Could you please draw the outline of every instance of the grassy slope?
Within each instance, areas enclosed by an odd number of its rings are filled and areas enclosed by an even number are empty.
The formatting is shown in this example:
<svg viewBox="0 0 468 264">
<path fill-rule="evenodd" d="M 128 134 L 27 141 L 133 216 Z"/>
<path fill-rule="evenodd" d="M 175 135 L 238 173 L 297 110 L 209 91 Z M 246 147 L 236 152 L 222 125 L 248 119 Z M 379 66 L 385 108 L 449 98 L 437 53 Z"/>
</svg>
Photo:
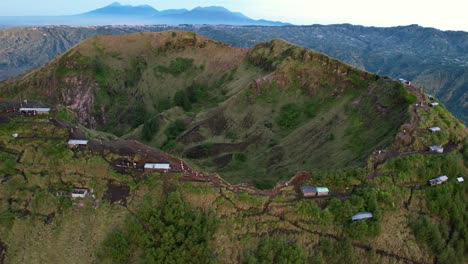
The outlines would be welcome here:
<svg viewBox="0 0 468 264">
<path fill-rule="evenodd" d="M 394 255 L 423 263 L 431 263 L 435 257 L 460 264 L 466 255 L 459 247 L 459 241 L 466 241 L 461 223 L 466 223 L 466 209 L 449 207 L 444 199 L 448 196 L 452 203 L 463 205 L 463 195 L 466 191 L 466 185 L 455 182 L 454 177 L 468 173 L 466 162 L 467 156 L 457 151 L 442 155 L 411 155 L 390 160 L 382 166 L 383 172 L 396 172 L 395 178 L 385 177 L 367 180 L 365 170 L 348 173 L 317 174 L 310 180 L 310 184 L 327 185 L 333 192 L 352 194 L 341 199 L 331 198 L 312 200 L 299 199 L 292 187 L 285 188 L 277 195 L 270 197 L 234 191 L 228 186 L 178 181 L 179 175 L 152 175 L 146 180 L 135 183 L 129 176 L 116 173 L 105 160 L 117 158 L 115 154 L 107 153 L 102 156 L 96 153 L 86 152 L 73 153 L 66 146 L 67 132 L 48 123 L 23 123 L 35 120 L 21 118 L 0 125 L 0 145 L 9 150 L 8 154 L 3 151 L 0 161 L 0 171 L 13 176 L 0 185 L 0 238 L 7 246 L 7 263 L 61 263 L 64 259 L 69 263 L 94 263 L 103 241 L 112 230 L 126 226 L 126 219 L 136 218 L 128 212 L 137 212 L 149 197 L 155 207 L 164 197 L 164 186 L 170 185 L 181 192 L 185 201 L 199 210 L 213 212 L 217 219 L 216 233 L 210 243 L 217 260 L 221 263 L 239 262 L 261 241 L 279 235 L 296 244 L 306 253 L 308 263 L 322 259 L 328 263 L 390 263 L 397 261 Z M 110 180 L 132 186 L 127 208 L 101 200 Z M 407 223 L 412 223 L 414 216 L 426 215 L 432 224 L 437 223 L 440 227 L 439 236 L 417 237 Z M 90 198 L 72 201 L 66 197 L 62 198 L 55 196 L 54 189 L 67 190 L 70 186 L 94 188 L 98 205 L 97 209 L 93 208 L 94 201 Z M 427 184 L 427 180 L 442 173 L 448 175 L 451 180 L 444 185 L 436 188 L 410 188 Z M 354 211 L 372 211 L 376 217 L 375 221 L 353 223 L 349 220 Z M 34 128 L 39 136 L 63 137 L 63 140 L 23 139 L 13 139 L 11 133 L 28 134 Z M 430 240 L 451 241 L 444 254 L 432 250 Z M 436 121 L 443 119 L 433 110 L 427 116 Z M 55 213 L 52 223 L 46 223 L 47 214 Z M 447 232 L 453 221 L 456 234 Z M 134 258 L 138 259 L 139 251 L 134 251 Z M 438 212 L 442 209 L 448 212 Z"/>
<path fill-rule="evenodd" d="M 260 187 L 272 187 L 278 180 L 288 178 L 299 170 L 316 170 L 362 166 L 371 152 L 389 146 L 400 125 L 408 118 L 407 107 L 412 100 L 398 83 L 355 69 L 336 60 L 280 40 L 260 44 L 250 50 L 233 48 L 189 32 L 165 32 L 161 33 L 140 33 L 123 36 L 96 36 L 82 43 L 48 65 L 2 85 L 2 91 L 16 97 L 40 99 L 54 104 L 60 103 L 78 112 L 79 121 L 86 126 L 128 138 L 139 138 L 144 120 L 157 119 L 159 128 L 149 144 L 190 159 L 191 163 L 207 171 L 218 172 L 229 181 L 253 183 Z M 175 106 L 174 95 L 194 84 L 201 86 L 196 100 L 184 109 Z M 178 119 L 183 120 L 186 128 L 169 137 L 166 129 Z"/>
</svg>

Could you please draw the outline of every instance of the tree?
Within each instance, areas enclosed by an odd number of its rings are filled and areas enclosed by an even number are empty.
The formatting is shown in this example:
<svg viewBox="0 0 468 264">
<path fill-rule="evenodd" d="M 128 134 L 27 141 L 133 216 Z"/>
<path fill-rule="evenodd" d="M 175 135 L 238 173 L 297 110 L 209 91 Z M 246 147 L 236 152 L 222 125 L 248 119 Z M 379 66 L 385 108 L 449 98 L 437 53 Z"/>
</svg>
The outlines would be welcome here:
<svg viewBox="0 0 468 264">
<path fill-rule="evenodd" d="M 252 264 L 283 263 L 293 264 L 306 263 L 306 255 L 303 249 L 297 245 L 293 242 L 284 239 L 278 238 L 272 238 L 266 239 L 260 241 L 257 248 L 252 252 L 248 253 L 244 258 L 244 263 Z"/>
<path fill-rule="evenodd" d="M 153 138 L 154 134 L 158 132 L 159 128 L 159 118 L 157 117 L 155 117 L 148 120 L 143 124 L 142 133 L 142 139 L 146 141 L 150 141 Z"/>
<path fill-rule="evenodd" d="M 210 214 L 190 207 L 182 198 L 181 194 L 177 191 L 171 191 L 160 206 L 155 207 L 149 202 L 143 205 L 138 213 L 126 221 L 125 225 L 109 234 L 98 253 L 99 262 L 120 263 L 129 263 L 130 259 L 137 263 L 214 263 L 215 259 L 210 243 L 213 238 L 217 223 L 215 217 Z"/>
<path fill-rule="evenodd" d="M 174 105 L 182 107 L 185 111 L 190 111 L 191 109 L 191 103 L 187 94 L 185 90 L 180 90 L 176 92 L 174 96 Z"/>
</svg>

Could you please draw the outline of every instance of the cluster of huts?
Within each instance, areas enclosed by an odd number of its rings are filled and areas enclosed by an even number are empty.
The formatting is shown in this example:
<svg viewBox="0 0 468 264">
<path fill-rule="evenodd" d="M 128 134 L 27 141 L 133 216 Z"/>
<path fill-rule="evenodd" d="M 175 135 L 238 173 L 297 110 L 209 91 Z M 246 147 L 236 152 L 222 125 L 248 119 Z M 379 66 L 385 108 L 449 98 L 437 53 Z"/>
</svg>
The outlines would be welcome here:
<svg viewBox="0 0 468 264">
<path fill-rule="evenodd" d="M 302 186 L 301 189 L 302 194 L 304 198 L 322 197 L 329 196 L 330 191 L 327 187 L 311 186 Z M 372 218 L 373 214 L 369 212 L 360 212 L 352 216 L 352 221 L 354 221 Z"/>
<path fill-rule="evenodd" d="M 440 185 L 448 181 L 449 178 L 446 175 L 442 175 L 435 178 L 431 179 L 428 181 L 430 186 L 435 186 Z M 456 180 L 460 183 L 464 182 L 464 178 L 462 177 L 457 177 Z"/>
</svg>

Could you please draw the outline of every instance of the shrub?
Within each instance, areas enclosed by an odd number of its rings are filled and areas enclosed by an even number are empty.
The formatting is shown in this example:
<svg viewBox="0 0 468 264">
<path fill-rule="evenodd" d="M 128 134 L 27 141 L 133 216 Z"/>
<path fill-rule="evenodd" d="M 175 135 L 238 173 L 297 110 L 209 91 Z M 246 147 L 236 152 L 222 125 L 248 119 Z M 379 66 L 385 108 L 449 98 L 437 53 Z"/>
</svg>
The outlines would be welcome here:
<svg viewBox="0 0 468 264">
<path fill-rule="evenodd" d="M 171 123 L 165 131 L 165 133 L 168 138 L 168 140 L 172 140 L 177 138 L 186 128 L 186 125 L 184 121 L 180 119 L 178 119 Z"/>
<path fill-rule="evenodd" d="M 244 257 L 243 263 L 253 264 L 260 263 L 289 263 L 293 264 L 306 263 L 306 254 L 303 248 L 299 247 L 296 243 L 280 238 L 270 238 L 261 240 L 256 249 L 252 252 L 247 253 Z"/>
<path fill-rule="evenodd" d="M 177 191 L 171 191 L 159 206 L 155 207 L 148 202 L 142 206 L 139 212 L 134 217 L 127 220 L 123 227 L 111 232 L 101 246 L 98 256 L 99 262 L 124 263 L 214 263 L 214 257 L 210 244 L 216 229 L 217 221 L 212 215 L 190 207 L 182 198 L 181 194 Z"/>
<path fill-rule="evenodd" d="M 174 96 L 174 105 L 182 107 L 185 111 L 190 111 L 191 109 L 191 102 L 185 90 L 180 90 L 176 92 Z"/>
<path fill-rule="evenodd" d="M 159 130 L 159 119 L 157 116 L 146 121 L 143 126 L 142 131 L 142 139 L 146 141 L 150 141 L 153 137 Z"/>
<path fill-rule="evenodd" d="M 193 65 L 193 59 L 185 58 L 176 58 L 175 60 L 170 62 L 169 66 L 159 66 L 158 65 L 157 70 L 162 73 L 168 73 L 174 76 L 177 76 L 191 68 Z"/>
<path fill-rule="evenodd" d="M 131 245 L 128 237 L 120 230 L 116 229 L 110 233 L 104 242 L 103 241 L 103 246 L 102 250 L 98 253 L 98 257 L 102 259 L 107 259 L 112 260 L 112 263 L 123 263 L 121 264 L 128 263 L 131 256 Z"/>
<path fill-rule="evenodd" d="M 12 158 L 5 153 L 0 153 L 0 172 L 3 174 L 13 174 L 17 171 L 15 169 L 16 163 L 15 159 Z"/>
<path fill-rule="evenodd" d="M 282 107 L 278 117 L 277 117 L 276 121 L 279 126 L 286 129 L 290 129 L 294 128 L 300 123 L 300 119 L 302 111 L 300 110 L 302 110 L 298 105 L 294 104 L 287 104 Z"/>
</svg>

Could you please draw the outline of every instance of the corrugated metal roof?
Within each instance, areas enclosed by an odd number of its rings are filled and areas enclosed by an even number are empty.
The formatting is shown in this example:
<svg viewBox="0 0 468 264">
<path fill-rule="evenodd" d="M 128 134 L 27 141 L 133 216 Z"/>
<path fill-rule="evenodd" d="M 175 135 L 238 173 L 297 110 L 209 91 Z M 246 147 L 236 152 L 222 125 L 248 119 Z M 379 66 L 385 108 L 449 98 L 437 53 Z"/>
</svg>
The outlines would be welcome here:
<svg viewBox="0 0 468 264">
<path fill-rule="evenodd" d="M 317 187 L 313 186 L 305 186 L 301 187 L 302 192 L 305 193 L 316 193 L 317 191 Z"/>
<path fill-rule="evenodd" d="M 329 189 L 326 187 L 317 187 L 317 192 L 321 193 L 328 192 L 329 192 Z"/>
<path fill-rule="evenodd" d="M 49 112 L 50 110 L 50 108 L 21 108 L 18 110 L 23 111 L 32 111 L 45 112 Z"/>
<path fill-rule="evenodd" d="M 457 177 L 457 181 L 460 182 L 464 182 L 464 178 L 462 177 Z"/>
<path fill-rule="evenodd" d="M 88 144 L 88 140 L 69 140 L 68 143 L 70 145 L 86 145 Z"/>
<path fill-rule="evenodd" d="M 440 127 L 436 127 L 438 126 L 429 128 L 429 130 L 433 131 L 434 132 L 441 131 Z"/>
<path fill-rule="evenodd" d="M 166 169 L 166 170 L 170 169 L 170 164 L 168 163 L 145 163 L 144 168 L 147 169 Z"/>
<path fill-rule="evenodd" d="M 301 189 L 303 193 L 320 193 L 329 192 L 329 189 L 327 187 L 309 186 L 302 186 Z"/>
<path fill-rule="evenodd" d="M 434 102 L 429 105 L 434 106 L 438 106 L 439 104 L 440 103 Z"/>
<path fill-rule="evenodd" d="M 358 213 L 353 216 L 352 215 L 352 220 L 354 221 L 363 219 L 372 218 L 373 216 L 373 214 L 369 212 L 361 212 L 359 213 Z"/>
<path fill-rule="evenodd" d="M 438 145 L 435 145 L 428 147 L 432 150 L 438 150 L 443 149 L 443 146 Z"/>
<path fill-rule="evenodd" d="M 449 178 L 445 175 L 440 176 L 438 177 L 434 179 L 436 179 L 440 181 L 447 181 L 448 179 Z"/>
</svg>

